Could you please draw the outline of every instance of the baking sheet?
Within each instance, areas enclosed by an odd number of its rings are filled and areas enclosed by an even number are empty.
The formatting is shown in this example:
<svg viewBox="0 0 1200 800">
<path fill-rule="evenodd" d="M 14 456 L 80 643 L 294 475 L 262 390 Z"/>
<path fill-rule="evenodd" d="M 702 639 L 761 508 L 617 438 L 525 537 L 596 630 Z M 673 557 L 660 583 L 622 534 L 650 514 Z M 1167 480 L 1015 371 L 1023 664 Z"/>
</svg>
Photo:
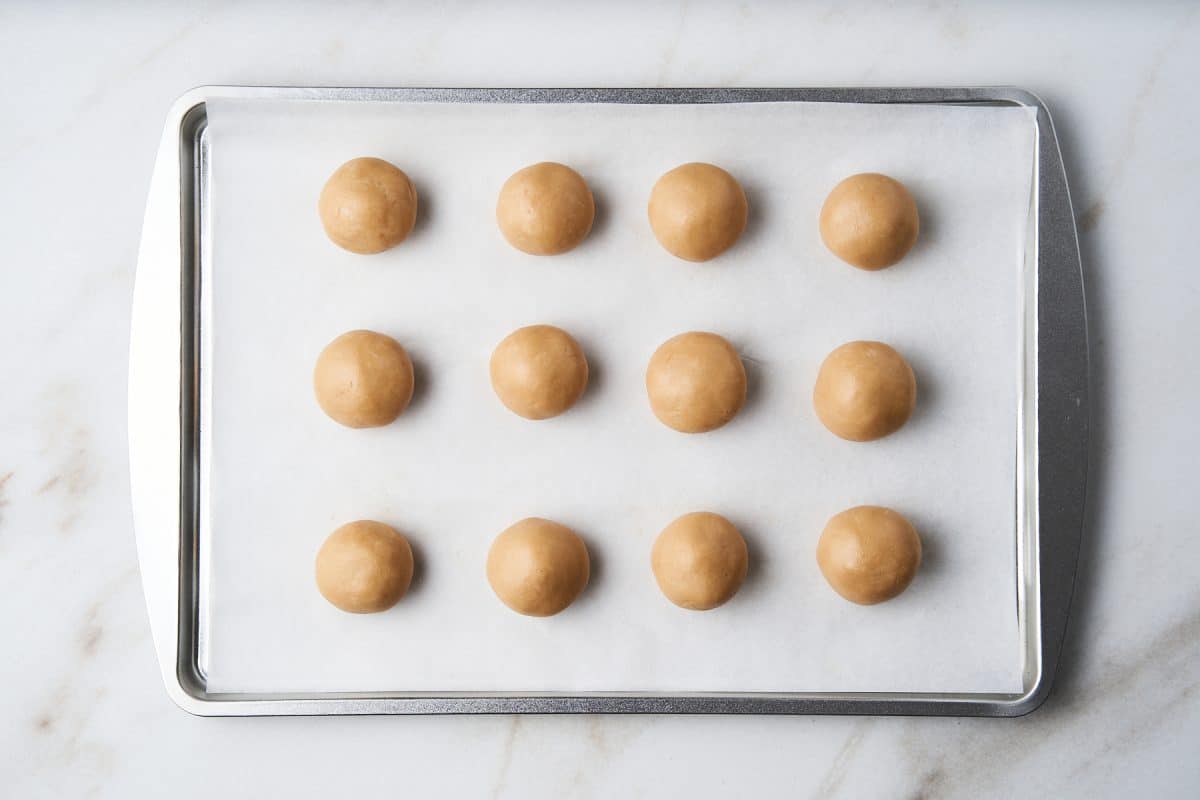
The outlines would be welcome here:
<svg viewBox="0 0 1200 800">
<path fill-rule="evenodd" d="M 211 397 L 201 420 L 211 444 L 202 603 L 205 610 L 203 661 L 210 691 L 1019 691 L 1022 662 L 1017 626 L 1014 488 L 1020 292 L 1034 161 L 1035 117 L 1030 109 L 816 104 L 630 105 L 353 104 L 222 100 L 209 102 L 210 266 L 205 278 Z M 899 434 L 865 446 L 838 441 L 816 421 L 809 400 L 817 366 L 831 348 L 856 337 L 888 340 L 909 358 L 919 378 L 918 413 Z M 710 434 L 685 437 L 657 423 L 644 397 L 643 374 L 649 355 L 667 337 L 692 328 L 720 332 L 741 350 L 751 378 L 749 404 L 732 424 Z M 911 589 L 895 601 L 868 609 L 848 604 L 828 589 L 814 562 L 815 542 L 828 516 L 860 502 L 894 506 L 921 530 L 927 558 Z M 311 369 L 317 353 L 333 337 L 354 327 L 385 331 L 406 345 L 417 366 L 418 391 L 410 410 L 389 428 L 351 432 L 326 419 L 311 396 Z M 594 580 L 575 606 L 553 619 L 520 618 L 498 603 L 483 577 L 487 548 L 496 533 L 519 518 L 537 515 L 569 524 L 588 540 Z M 752 207 L 748 233 L 731 252 L 703 266 L 678 261 L 657 246 L 644 216 L 649 189 L 661 172 L 690 159 L 717 162 L 743 181 Z M 821 245 L 815 223 L 825 193 L 843 176 L 866 169 L 888 172 L 909 184 L 922 211 L 922 241 L 902 264 L 881 273 L 858 272 L 836 261 Z M 316 215 L 316 194 L 332 169 L 358 154 L 384 157 L 405 169 L 417 184 L 422 208 L 411 240 L 382 256 L 355 256 L 327 242 Z M 676 609 L 660 595 L 649 570 L 649 548 L 660 529 L 680 514 L 701 508 L 724 513 L 744 531 L 753 563 L 745 587 L 728 606 L 703 614 Z M 420 561 L 412 592 L 395 610 L 371 616 L 346 615 L 328 606 L 313 587 L 312 559 L 330 529 L 358 517 L 384 520 L 408 534 Z M 586 176 L 597 198 L 598 221 L 586 244 L 564 257 L 536 258 L 510 249 L 493 224 L 495 194 L 509 173 L 538 160 L 563 160 Z M 506 411 L 489 389 L 487 363 L 492 347 L 515 327 L 540 321 L 564 326 L 582 342 L 592 367 L 592 384 L 578 407 L 554 420 L 528 422 Z"/>
</svg>

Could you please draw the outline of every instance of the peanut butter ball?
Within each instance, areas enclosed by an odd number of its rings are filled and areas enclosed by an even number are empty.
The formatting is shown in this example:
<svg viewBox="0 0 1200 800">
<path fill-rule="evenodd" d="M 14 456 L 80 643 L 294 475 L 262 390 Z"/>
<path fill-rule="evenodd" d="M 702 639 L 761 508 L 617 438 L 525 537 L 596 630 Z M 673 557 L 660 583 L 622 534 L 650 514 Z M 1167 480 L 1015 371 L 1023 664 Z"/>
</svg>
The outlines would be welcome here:
<svg viewBox="0 0 1200 800">
<path fill-rule="evenodd" d="M 324 348 L 317 360 L 313 378 L 315 396 L 322 410 L 336 422 L 351 428 L 377 427 L 389 424 L 403 412 L 411 400 L 414 384 L 413 366 L 407 352 L 399 343 L 386 335 L 367 330 L 356 330 L 341 335 Z"/>
<path fill-rule="evenodd" d="M 879 439 L 900 429 L 910 417 L 916 403 L 916 381 L 911 367 L 897 351 L 884 343 L 871 341 L 853 341 L 838 347 L 828 355 L 820 367 L 813 394 L 813 405 L 818 417 L 828 430 L 846 440 L 861 442 Z"/>
<path fill-rule="evenodd" d="M 746 398 L 747 382 L 744 366 L 737 352 L 728 341 L 716 334 L 705 332 L 688 332 L 669 339 L 656 350 L 649 363 L 646 374 L 647 394 L 654 414 L 667 426 L 684 433 L 696 433 L 714 430 L 729 422 L 740 410 Z"/>
<path fill-rule="evenodd" d="M 737 528 L 726 517 L 710 512 L 695 512 L 679 517 L 663 530 L 654 543 L 651 559 L 652 569 L 660 589 L 671 602 L 683 608 L 694 610 L 709 610 L 722 605 L 734 596 L 746 576 L 748 565 L 748 553 L 746 543 Z"/>
<path fill-rule="evenodd" d="M 593 196 L 585 180 L 576 172 L 562 163 L 542 162 L 519 170 L 505 182 L 500 192 L 496 210 L 497 222 L 503 235 L 513 247 L 533 255 L 553 255 L 567 252 L 581 243 L 591 230 L 595 213 Z"/>
<path fill-rule="evenodd" d="M 575 404 L 586 388 L 588 380 L 588 364 L 582 348 L 565 330 L 549 325 L 534 325 L 518 329 L 501 341 L 492 354 L 490 368 L 492 386 L 500 400 L 513 412 L 528 419 L 541 420 L 561 414 Z"/>
<path fill-rule="evenodd" d="M 845 599 L 861 605 L 876 604 L 896 597 L 909 586 L 920 564 L 922 552 L 921 541 L 915 529 L 907 519 L 896 511 L 878 506 L 858 506 L 839 513 L 829 520 L 818 542 L 817 559 L 821 571 L 832 588 Z"/>
<path fill-rule="evenodd" d="M 704 163 L 686 163 L 664 174 L 652 189 L 648 210 L 650 224 L 657 239 L 666 250 L 679 258 L 695 262 L 709 261 L 727 250 L 738 240 L 747 225 L 748 203 L 742 187 L 734 177 L 720 167 Z"/>
<path fill-rule="evenodd" d="M 344 611 L 354 613 L 373 613 L 389 609 L 402 598 L 410 586 L 414 567 L 412 550 L 406 538 L 384 523 L 361 519 L 339 527 L 325 540 L 316 557 L 315 572 L 318 589 L 331 604 Z"/>
<path fill-rule="evenodd" d="M 405 173 L 387 161 L 370 157 L 361 157 L 347 162 L 336 170 L 323 187 L 318 205 L 321 221 L 329 238 L 343 249 L 360 254 L 375 254 L 389 249 L 402 242 L 410 233 L 415 223 L 418 202 L 415 188 Z"/>
<path fill-rule="evenodd" d="M 542 518 L 527 518 L 516 523 L 498 535 L 491 546 L 487 561 L 487 578 L 497 597 L 511 609 L 523 615 L 542 617 L 554 615 L 566 609 L 586 587 L 590 572 L 588 551 L 582 539 L 566 526 Z"/>
<path fill-rule="evenodd" d="M 872 271 L 885 268 L 899 262 L 915 244 L 919 231 L 919 215 L 914 199 L 903 184 L 888 176 L 876 173 L 863 173 L 846 178 L 831 191 L 822 208 L 820 216 L 820 234 L 827 248 L 842 260 L 858 268 Z"/>
</svg>

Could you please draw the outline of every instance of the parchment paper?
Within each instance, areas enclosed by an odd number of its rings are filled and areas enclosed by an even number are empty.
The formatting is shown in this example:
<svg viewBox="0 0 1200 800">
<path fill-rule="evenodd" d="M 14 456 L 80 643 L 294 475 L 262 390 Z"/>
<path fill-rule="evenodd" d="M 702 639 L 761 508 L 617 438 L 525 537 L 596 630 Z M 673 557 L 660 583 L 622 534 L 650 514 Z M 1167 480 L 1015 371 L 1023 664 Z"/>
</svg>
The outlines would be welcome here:
<svg viewBox="0 0 1200 800">
<path fill-rule="evenodd" d="M 208 106 L 212 172 L 211 377 L 210 567 L 202 589 L 208 612 L 206 667 L 211 691 L 543 690 L 548 691 L 1016 691 L 1020 686 L 1014 516 L 1019 296 L 1034 161 L 1035 119 L 1026 109 L 769 104 L 689 106 L 357 104 L 213 101 Z M 887 340 L 910 359 L 919 380 L 918 412 L 900 433 L 870 445 L 842 442 L 823 429 L 810 407 L 815 370 L 831 348 L 851 339 Z M 718 331 L 740 348 L 751 378 L 749 403 L 733 423 L 711 434 L 686 436 L 660 425 L 648 408 L 643 381 L 647 358 L 668 336 L 692 329 Z M 831 514 L 864 502 L 892 506 L 912 518 L 925 540 L 925 562 L 909 592 L 876 608 L 852 606 L 829 589 L 815 563 L 816 540 Z M 526 515 L 552 518 L 579 530 L 593 554 L 594 579 L 577 604 L 553 619 L 519 617 L 496 600 L 483 576 L 487 548 L 497 532 Z M 313 398 L 310 373 L 326 342 L 356 327 L 396 336 L 416 362 L 418 387 L 412 407 L 390 428 L 345 430 L 322 415 Z M 744 182 L 751 208 L 748 233 L 727 255 L 701 266 L 674 259 L 657 244 L 646 221 L 647 193 L 662 172 L 693 159 L 720 164 Z M 824 250 L 816 225 L 821 202 L 837 180 L 859 171 L 886 171 L 912 188 L 922 215 L 921 242 L 901 265 L 876 274 L 851 269 Z M 380 256 L 349 255 L 327 241 L 315 212 L 319 188 L 339 163 L 361 154 L 386 158 L 411 174 L 420 194 L 419 224 L 408 242 Z M 659 594 L 648 565 L 653 538 L 675 516 L 701 508 L 726 514 L 743 530 L 753 563 L 743 590 L 726 607 L 705 614 L 677 609 Z M 312 559 L 335 526 L 360 517 L 386 521 L 409 535 L 420 562 L 411 594 L 388 613 L 356 617 L 334 610 L 315 589 Z M 579 406 L 557 419 L 531 423 L 508 412 L 491 393 L 487 364 L 493 346 L 517 326 L 543 322 L 564 326 L 582 342 L 592 366 L 592 382 Z M 514 170 L 540 160 L 561 160 L 582 172 L 595 192 L 599 216 L 589 240 L 569 255 L 538 259 L 508 247 L 493 222 L 497 189 Z"/>
</svg>

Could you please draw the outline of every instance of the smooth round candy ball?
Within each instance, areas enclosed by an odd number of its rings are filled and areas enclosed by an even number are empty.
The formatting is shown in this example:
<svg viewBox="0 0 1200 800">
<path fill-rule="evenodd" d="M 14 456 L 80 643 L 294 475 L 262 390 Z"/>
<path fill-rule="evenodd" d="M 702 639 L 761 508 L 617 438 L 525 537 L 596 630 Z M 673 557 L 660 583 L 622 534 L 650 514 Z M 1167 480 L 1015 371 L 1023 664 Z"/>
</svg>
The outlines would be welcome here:
<svg viewBox="0 0 1200 800">
<path fill-rule="evenodd" d="M 413 555 L 408 540 L 388 525 L 376 521 L 360 520 L 339 527 L 326 540 L 316 556 L 315 573 L 318 590 L 331 604 L 344 611 L 354 613 L 373 613 L 389 609 L 402 598 L 410 586 L 414 567 Z"/>
<path fill-rule="evenodd" d="M 490 373 L 493 389 L 505 406 L 518 415 L 533 420 L 545 419 L 566 412 L 582 395 L 588 383 L 588 364 L 583 350 L 573 337 L 561 329 L 550 325 L 533 325 L 516 330 L 499 343 L 490 359 Z"/>
<path fill-rule="evenodd" d="M 687 163 L 669 171 L 660 178 L 652 189 L 648 210 L 649 220 L 655 236 L 666 250 L 679 258 L 695 262 L 707 261 L 726 251 L 737 241 L 745 229 L 748 216 L 748 203 L 742 187 L 734 177 L 720 167 L 704 163 Z"/>
<path fill-rule="evenodd" d="M 728 341 L 716 334 L 705 332 L 688 332 L 669 339 L 658 348 L 650 359 L 646 374 L 646 388 L 652 410 L 659 420 L 675 430 L 686 433 L 707 432 L 723 426 L 737 414 L 746 400 L 747 382 L 744 366 L 737 352 Z"/>
<path fill-rule="evenodd" d="M 863 173 L 846 178 L 831 191 L 822 208 L 820 216 L 820 234 L 827 248 L 844 261 L 863 270 L 879 270 L 895 264 L 905 256 L 917 241 L 919 230 L 919 216 L 915 201 L 905 186 L 891 177 L 875 173 Z"/>
<path fill-rule="evenodd" d="M 388 162 L 377 158 L 363 157 L 346 162 L 333 173 L 322 189 L 318 205 L 319 214 L 326 233 L 333 242 L 344 249 L 359 254 L 375 254 L 393 247 L 407 238 L 415 223 L 418 203 L 416 190 L 405 173 Z"/>
<path fill-rule="evenodd" d="M 542 617 L 554 615 L 566 609 L 586 587 L 590 572 L 588 551 L 582 539 L 566 526 L 542 518 L 527 518 L 512 525 L 496 537 L 490 548 L 487 561 L 487 578 L 495 594 L 506 606 L 523 615 Z"/>
<path fill-rule="evenodd" d="M 705 610 L 716 608 L 731 599 L 740 587 L 747 573 L 748 555 L 746 543 L 737 528 L 723 516 L 709 512 L 695 512 L 679 517 L 662 531 L 653 545 L 651 559 L 653 573 L 660 589 L 671 602 L 686 609 Z"/>
<path fill-rule="evenodd" d="M 414 384 L 413 366 L 407 352 L 399 343 L 386 335 L 366 330 L 356 330 L 341 335 L 324 348 L 317 359 L 313 379 L 315 396 L 322 410 L 336 422 L 351 428 L 379 427 L 391 423 L 405 410 L 411 400 Z"/>
<path fill-rule="evenodd" d="M 839 513 L 829 520 L 818 542 L 817 559 L 820 570 L 832 588 L 845 599 L 861 605 L 876 604 L 896 597 L 909 586 L 920 564 L 922 552 L 921 541 L 914 527 L 906 518 L 894 510 L 877 506 L 859 506 Z"/>
<path fill-rule="evenodd" d="M 861 442 L 875 440 L 891 434 L 903 426 L 910 417 L 916 403 L 916 385 L 914 373 L 906 360 L 895 350 L 884 343 L 871 341 L 853 341 L 838 347 L 827 356 L 819 370 L 813 394 L 813 405 L 818 417 L 827 429 L 843 439 Z"/>
<path fill-rule="evenodd" d="M 593 196 L 585 180 L 576 172 L 562 163 L 542 162 L 522 169 L 511 176 L 504 184 L 499 195 L 496 211 L 497 223 L 506 240 L 515 248 L 533 255 L 553 255 L 567 252 L 581 243 L 591 230 L 595 212 Z"/>
</svg>

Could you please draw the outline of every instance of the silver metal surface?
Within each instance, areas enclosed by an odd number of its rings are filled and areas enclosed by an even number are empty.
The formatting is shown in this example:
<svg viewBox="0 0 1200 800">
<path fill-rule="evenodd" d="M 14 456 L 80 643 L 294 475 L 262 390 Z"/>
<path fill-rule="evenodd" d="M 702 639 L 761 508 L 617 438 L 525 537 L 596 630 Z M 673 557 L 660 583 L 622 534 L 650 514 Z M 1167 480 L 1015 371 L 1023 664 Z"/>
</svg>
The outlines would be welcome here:
<svg viewBox="0 0 1200 800">
<path fill-rule="evenodd" d="M 1035 710 L 1047 697 L 1057 670 L 1072 592 L 1083 521 L 1088 441 L 1088 362 L 1084 294 L 1073 212 L 1058 144 L 1048 110 L 1034 94 L 1015 88 L 671 89 L 432 89 L 205 87 L 184 94 L 170 111 L 159 148 L 145 216 L 134 297 L 129 374 L 129 424 L 131 479 L 139 560 L 156 651 L 169 696 L 186 711 L 202 715 L 525 713 L 782 713 L 1017 716 Z M 434 693 L 222 694 L 207 692 L 202 656 L 207 620 L 199 588 L 209 540 L 206 517 L 208 430 L 200 430 L 200 409 L 210 394 L 206 371 L 208 332 L 202 329 L 201 267 L 208 245 L 203 221 L 207 200 L 206 102 L 213 98 L 307 101 L 477 103 L 634 103 L 639 104 L 764 102 L 913 103 L 1026 106 L 1037 110 L 1036 176 L 1025 270 L 1017 450 L 1018 618 L 1022 637 L 1023 691 L 1013 694 L 943 693 L 778 693 L 589 694 Z"/>
</svg>

